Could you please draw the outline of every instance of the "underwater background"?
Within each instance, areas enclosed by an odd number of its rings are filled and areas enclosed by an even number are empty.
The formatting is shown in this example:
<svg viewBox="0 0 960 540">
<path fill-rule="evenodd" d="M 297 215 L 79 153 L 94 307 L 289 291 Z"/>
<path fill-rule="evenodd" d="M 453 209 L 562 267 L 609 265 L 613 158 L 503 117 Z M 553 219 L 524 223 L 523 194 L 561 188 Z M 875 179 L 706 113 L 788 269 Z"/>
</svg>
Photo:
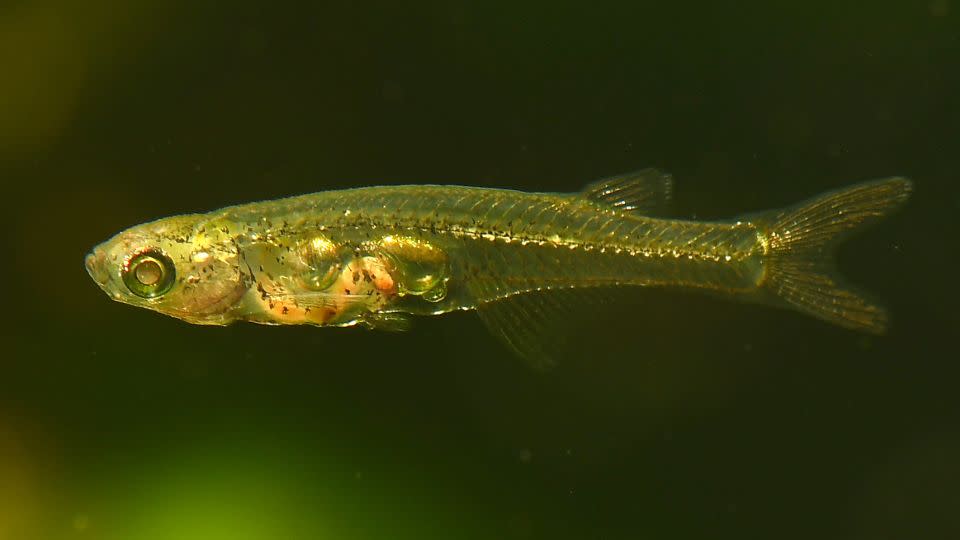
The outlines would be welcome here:
<svg viewBox="0 0 960 540">
<path fill-rule="evenodd" d="M 6 1 L 0 5 L 0 178 L 4 195 L 0 385 L 0 540 L 563 538 L 646 539 L 728 538 L 837 539 L 960 538 L 960 371 L 957 360 L 960 181 L 960 1 L 802 2 L 284 2 L 164 0 Z M 915 179 L 915 195 L 903 211 L 845 245 L 839 254 L 841 271 L 892 309 L 892 329 L 881 338 L 858 334 L 788 311 L 680 291 L 649 290 L 592 315 L 557 368 L 541 374 L 513 358 L 470 312 L 419 320 L 407 334 L 305 327 L 199 327 L 110 301 L 85 274 L 82 258 L 92 246 L 124 228 L 159 217 L 308 192 L 375 184 L 448 183 L 566 192 L 598 178 L 649 166 L 674 173 L 676 217 L 715 219 L 781 206 L 857 181 L 900 174 Z"/>
</svg>

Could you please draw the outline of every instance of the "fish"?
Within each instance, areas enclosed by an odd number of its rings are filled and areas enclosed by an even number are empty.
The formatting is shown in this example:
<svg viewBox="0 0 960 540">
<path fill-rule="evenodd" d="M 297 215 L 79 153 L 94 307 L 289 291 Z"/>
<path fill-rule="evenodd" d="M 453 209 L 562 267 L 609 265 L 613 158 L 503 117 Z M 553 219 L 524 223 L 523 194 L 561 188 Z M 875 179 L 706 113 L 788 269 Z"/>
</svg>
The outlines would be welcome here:
<svg viewBox="0 0 960 540">
<path fill-rule="evenodd" d="M 904 205 L 914 188 L 909 178 L 893 177 L 854 184 L 788 207 L 715 222 L 666 218 L 673 189 L 673 176 L 659 169 L 649 168 L 592 182 L 578 193 L 548 193 L 447 185 L 374 186 L 330 191 L 226 207 L 212 212 L 167 217 L 129 228 L 93 248 L 84 261 L 89 275 L 111 299 L 201 325 L 226 325 L 239 320 L 271 325 L 359 326 L 387 330 L 407 330 L 412 318 L 474 309 L 489 329 L 517 355 L 541 367 L 555 362 L 557 337 L 552 328 L 592 299 L 630 287 L 666 287 L 701 290 L 735 299 L 788 308 L 855 331 L 881 335 L 890 323 L 887 310 L 847 285 L 835 270 L 833 251 L 842 240 Z"/>
</svg>

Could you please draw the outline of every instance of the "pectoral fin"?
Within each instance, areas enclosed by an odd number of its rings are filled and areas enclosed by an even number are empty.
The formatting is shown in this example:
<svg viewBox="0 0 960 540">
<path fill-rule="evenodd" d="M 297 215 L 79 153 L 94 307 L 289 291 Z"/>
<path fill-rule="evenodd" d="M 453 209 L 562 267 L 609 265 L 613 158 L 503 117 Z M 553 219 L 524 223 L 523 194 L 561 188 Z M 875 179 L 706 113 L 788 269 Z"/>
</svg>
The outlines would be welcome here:
<svg viewBox="0 0 960 540">
<path fill-rule="evenodd" d="M 363 323 L 367 326 L 372 329 L 391 332 L 401 332 L 409 330 L 412 326 L 412 318 L 408 315 L 402 313 L 392 312 L 383 312 L 379 313 L 371 313 L 363 317 Z"/>
</svg>

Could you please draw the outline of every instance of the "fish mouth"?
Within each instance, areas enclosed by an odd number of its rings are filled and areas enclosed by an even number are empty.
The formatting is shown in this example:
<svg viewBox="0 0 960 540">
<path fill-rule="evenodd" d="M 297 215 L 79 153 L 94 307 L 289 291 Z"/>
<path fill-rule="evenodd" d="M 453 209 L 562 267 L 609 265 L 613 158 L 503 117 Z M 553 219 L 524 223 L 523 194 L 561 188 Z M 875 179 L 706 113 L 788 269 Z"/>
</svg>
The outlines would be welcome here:
<svg viewBox="0 0 960 540">
<path fill-rule="evenodd" d="M 91 278 L 102 287 L 106 285 L 109 280 L 109 273 L 106 267 L 106 254 L 101 248 L 96 248 L 86 255 L 84 262 L 87 271 Z"/>
</svg>

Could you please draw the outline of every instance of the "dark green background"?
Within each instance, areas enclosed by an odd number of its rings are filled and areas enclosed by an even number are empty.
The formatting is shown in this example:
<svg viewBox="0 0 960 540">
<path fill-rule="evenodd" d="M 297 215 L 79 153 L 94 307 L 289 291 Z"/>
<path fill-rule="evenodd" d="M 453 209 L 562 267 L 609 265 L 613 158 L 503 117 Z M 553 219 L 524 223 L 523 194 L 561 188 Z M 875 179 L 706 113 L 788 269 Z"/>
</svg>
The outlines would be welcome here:
<svg viewBox="0 0 960 540">
<path fill-rule="evenodd" d="M 953 0 L 882 2 L 314 2 L 70 1 L 7 1 L 0 5 L 0 179 L 3 183 L 3 314 L 0 372 L 0 539 L 620 538 L 932 539 L 960 537 L 960 399 L 957 395 L 957 217 L 960 201 L 960 3 Z M 469 312 L 421 321 L 407 334 L 301 327 L 198 327 L 112 302 L 87 278 L 81 261 L 89 248 L 123 228 L 158 217 L 313 191 L 373 184 L 439 182 L 572 192 L 591 179 L 653 165 L 676 175 L 676 216 L 709 219 L 786 205 L 823 191 L 874 177 L 906 175 L 916 180 L 916 195 L 904 211 L 847 246 L 839 256 L 844 273 L 890 305 L 895 323 L 886 337 L 865 337 L 794 313 L 675 291 L 649 291 L 593 317 L 557 370 L 538 374 L 511 358 Z"/>
</svg>

